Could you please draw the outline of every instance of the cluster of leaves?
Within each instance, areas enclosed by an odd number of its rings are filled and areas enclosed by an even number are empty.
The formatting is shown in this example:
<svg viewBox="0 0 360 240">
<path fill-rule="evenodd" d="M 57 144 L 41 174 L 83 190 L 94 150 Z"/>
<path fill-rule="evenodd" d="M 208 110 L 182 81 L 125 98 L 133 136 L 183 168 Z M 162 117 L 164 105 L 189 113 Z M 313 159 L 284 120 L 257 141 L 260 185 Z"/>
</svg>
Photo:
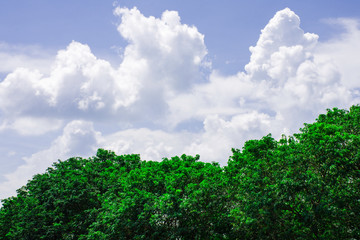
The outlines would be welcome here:
<svg viewBox="0 0 360 240">
<path fill-rule="evenodd" d="M 18 190 L 17 196 L 3 200 L 3 205 L 0 211 L 0 239 L 262 239 L 360 239 L 360 106 L 352 106 L 349 111 L 335 108 L 322 115 L 312 124 L 305 124 L 300 133 L 290 137 L 284 137 L 277 141 L 269 135 L 259 140 L 251 140 L 246 142 L 242 150 L 234 149 L 227 166 L 223 167 L 216 163 L 206 163 L 199 161 L 199 155 L 195 157 L 184 155 L 159 162 L 141 160 L 139 155 L 125 155 L 117 156 L 113 152 L 99 149 L 96 156 L 88 159 L 74 158 L 57 162 L 43 174 L 36 175 L 27 185 Z"/>
</svg>

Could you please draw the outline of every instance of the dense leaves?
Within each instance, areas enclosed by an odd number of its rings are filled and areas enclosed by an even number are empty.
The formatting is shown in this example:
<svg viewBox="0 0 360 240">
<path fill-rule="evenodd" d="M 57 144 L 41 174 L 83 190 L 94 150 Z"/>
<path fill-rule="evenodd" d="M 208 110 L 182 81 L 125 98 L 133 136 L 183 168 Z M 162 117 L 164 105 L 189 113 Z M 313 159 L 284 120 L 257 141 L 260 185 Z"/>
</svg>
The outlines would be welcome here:
<svg viewBox="0 0 360 240">
<path fill-rule="evenodd" d="M 305 124 L 300 133 L 288 137 L 284 136 L 278 141 L 268 135 L 259 140 L 251 140 L 246 142 L 242 150 L 234 149 L 227 166 L 223 167 L 216 163 L 206 163 L 199 161 L 199 156 L 187 156 L 175 157 L 158 162 L 141 160 L 139 155 L 117 155 L 110 151 L 99 149 L 96 156 L 88 159 L 74 158 L 57 162 L 43 174 L 36 175 L 27 185 L 18 190 L 17 196 L 3 200 L 0 212 L 0 239 L 263 239 L 360 239 L 360 126 L 360 106 L 352 106 L 349 111 L 335 108 L 318 117 L 317 121 L 311 124 Z"/>
</svg>

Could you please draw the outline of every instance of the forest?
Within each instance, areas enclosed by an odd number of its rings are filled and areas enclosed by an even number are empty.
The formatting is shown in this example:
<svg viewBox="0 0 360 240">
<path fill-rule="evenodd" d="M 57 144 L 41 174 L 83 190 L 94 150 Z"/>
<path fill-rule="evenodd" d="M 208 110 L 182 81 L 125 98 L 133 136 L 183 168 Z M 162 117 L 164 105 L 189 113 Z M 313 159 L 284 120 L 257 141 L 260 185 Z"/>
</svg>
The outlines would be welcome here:
<svg viewBox="0 0 360 240">
<path fill-rule="evenodd" d="M 360 239 L 360 105 L 354 105 L 349 110 L 336 108 L 328 109 L 326 114 L 320 114 L 314 123 L 304 125 L 296 135 L 284 136 L 277 141 L 270 134 L 260 139 L 247 141 L 241 149 L 233 149 L 226 166 L 201 161 L 199 155 L 193 156 L 185 155 L 165 158 L 161 161 L 144 161 L 137 154 L 125 155 L 117 155 L 110 150 L 98 149 L 96 156 L 85 158 L 76 157 L 56 162 L 42 174 L 35 175 L 26 185 L 17 190 L 17 195 L 3 200 L 0 212 L 0 240 L 39 239 L 104 239 L 108 240 L 123 239 Z"/>
</svg>

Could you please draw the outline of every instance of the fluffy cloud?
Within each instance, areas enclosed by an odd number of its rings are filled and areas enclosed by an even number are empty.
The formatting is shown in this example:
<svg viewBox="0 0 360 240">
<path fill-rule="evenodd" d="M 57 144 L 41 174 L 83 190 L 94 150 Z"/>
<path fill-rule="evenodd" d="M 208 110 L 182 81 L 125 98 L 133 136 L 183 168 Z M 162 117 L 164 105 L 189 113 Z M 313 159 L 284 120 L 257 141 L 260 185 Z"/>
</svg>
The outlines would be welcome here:
<svg viewBox="0 0 360 240">
<path fill-rule="evenodd" d="M 323 57 L 320 62 L 317 52 L 319 47 L 324 48 L 323 44 L 319 45 L 317 35 L 304 32 L 300 27 L 300 19 L 294 12 L 287 8 L 276 13 L 261 32 L 257 45 L 250 47 L 251 55 L 250 61 L 245 67 L 245 71 L 232 76 L 223 76 L 214 70 L 209 78 L 209 82 L 195 85 L 191 91 L 184 94 L 180 94 L 169 102 L 172 110 L 169 119 L 169 123 L 181 124 L 192 119 L 204 120 L 204 134 L 187 149 L 196 149 L 208 159 L 225 162 L 231 147 L 240 147 L 244 140 L 261 136 L 271 133 L 276 137 L 297 132 L 304 122 L 312 122 L 316 116 L 327 108 L 338 107 L 348 107 L 358 101 L 356 89 L 349 88 L 335 64 L 330 58 Z M 249 133 L 238 122 L 247 122 L 247 118 L 254 124 Z M 220 131 L 211 131 L 210 126 L 217 126 Z"/>
<path fill-rule="evenodd" d="M 11 119 L 23 116 L 67 118 L 68 114 L 72 117 L 86 116 L 88 112 L 104 111 L 106 113 L 110 114 L 115 111 L 120 107 L 126 107 L 135 101 L 137 96 L 136 83 L 124 78 L 117 70 L 112 68 L 109 62 L 96 58 L 91 52 L 88 46 L 73 41 L 66 49 L 59 51 L 53 64 L 51 72 L 49 76 L 45 76 L 37 70 L 32 70 L 24 68 L 19 68 L 8 75 L 0 84 L 0 96 L 2 100 L 0 103 L 0 109 L 5 117 Z"/>
<path fill-rule="evenodd" d="M 140 153 L 143 159 L 159 160 L 163 157 L 184 154 L 200 154 L 203 161 L 216 161 L 225 165 L 232 148 L 240 148 L 245 141 L 271 133 L 276 137 L 297 132 L 304 122 L 312 122 L 320 112 L 332 107 L 347 107 L 359 100 L 357 89 L 358 81 L 354 82 L 358 72 L 356 63 L 346 66 L 335 58 L 342 52 L 330 51 L 334 47 L 348 49 L 351 42 L 356 49 L 359 30 L 353 21 L 344 23 L 348 28 L 347 32 L 335 40 L 325 43 L 319 43 L 317 34 L 305 33 L 300 27 L 300 18 L 288 8 L 277 12 L 262 31 L 255 46 L 250 47 L 251 57 L 244 71 L 230 76 L 223 76 L 206 62 L 206 48 L 203 35 L 193 26 L 183 25 L 176 11 L 165 11 L 160 18 L 146 17 L 137 9 L 116 8 L 114 13 L 122 19 L 117 31 L 129 42 L 123 53 L 123 60 L 118 67 L 113 67 L 108 61 L 96 58 L 88 46 L 74 41 L 64 50 L 59 51 L 49 73 L 25 68 L 17 68 L 0 83 L 0 114 L 0 130 L 13 129 L 23 135 L 43 134 L 65 126 L 62 135 L 55 139 L 49 149 L 38 152 L 25 159 L 25 165 L 21 166 L 13 173 L 6 176 L 8 184 L 0 184 L 0 190 L 8 193 L 7 186 L 17 186 L 21 183 L 15 179 L 22 175 L 21 181 L 44 169 L 57 159 L 81 155 L 93 155 L 96 147 L 103 147 L 115 151 L 119 154 Z M 357 61 L 353 51 L 347 50 L 344 62 Z M 345 70 L 354 73 L 349 75 L 344 74 Z M 344 77 L 350 77 L 352 81 L 346 81 Z M 205 74 L 206 68 L 211 73 Z"/>
<path fill-rule="evenodd" d="M 124 52 L 124 59 L 120 67 L 122 74 L 128 76 L 135 81 L 139 81 L 141 86 L 139 90 L 139 99 L 132 107 L 132 119 L 151 119 L 160 124 L 169 110 L 168 101 L 179 93 L 190 90 L 193 84 L 203 79 L 203 69 L 207 67 L 205 59 L 207 52 L 204 42 L 204 35 L 200 34 L 195 26 L 190 26 L 181 23 L 179 15 L 176 11 L 165 11 L 160 18 L 151 17 L 144 17 L 137 8 L 130 9 L 117 7 L 113 13 L 121 17 L 121 23 L 118 27 L 118 31 L 129 43 Z"/>
<path fill-rule="evenodd" d="M 318 36 L 310 33 L 305 33 L 300 27 L 300 19 L 294 12 L 287 8 L 278 12 L 269 22 L 262 31 L 256 46 L 250 47 L 251 56 L 250 61 L 245 67 L 246 72 L 256 80 L 260 81 L 269 77 L 277 82 L 282 82 L 295 72 L 300 63 L 311 57 L 311 52 L 314 46 L 317 42 Z"/>
<path fill-rule="evenodd" d="M 137 9 L 118 8 L 113 12 L 122 18 L 118 28 L 119 32 L 129 43 L 124 52 L 123 60 L 118 68 L 114 68 L 108 61 L 96 58 L 88 46 L 74 41 L 65 49 L 58 52 L 49 74 L 43 73 L 36 69 L 18 68 L 8 75 L 0 84 L 0 97 L 4 100 L 0 102 L 0 110 L 7 121 L 15 122 L 15 118 L 22 117 L 54 117 L 62 119 L 75 118 L 86 118 L 92 120 L 96 118 L 117 118 L 125 121 L 146 118 L 154 121 L 167 111 L 167 99 L 177 93 L 191 88 L 192 84 L 201 79 L 204 65 L 204 58 L 207 52 L 204 42 L 204 36 L 194 27 L 181 24 L 177 11 L 165 11 L 160 19 L 153 17 L 145 17 Z M 20 132 L 26 132 L 26 130 L 12 127 Z M 37 134 L 45 132 L 44 128 L 39 130 Z"/>
<path fill-rule="evenodd" d="M 241 112 L 254 110 L 268 114 L 276 121 L 283 119 L 285 126 L 291 125 L 291 131 L 296 131 L 295 126 L 299 127 L 302 122 L 312 120 L 321 111 L 332 106 L 346 107 L 353 102 L 354 94 L 353 90 L 345 86 L 341 75 L 331 60 L 325 58 L 321 61 L 316 60 L 314 53 L 318 46 L 317 40 L 319 36 L 309 33 L 305 33 L 300 27 L 300 18 L 293 12 L 287 8 L 276 13 L 262 31 L 256 46 L 250 47 L 251 55 L 250 61 L 245 67 L 246 72 L 240 72 L 235 76 L 222 76 L 214 72 L 210 77 L 210 82 L 196 87 L 191 97 L 202 103 L 199 108 L 204 111 L 229 115 Z M 174 100 L 174 106 L 184 112 L 184 107 L 178 101 Z M 277 132 L 278 128 L 269 130 Z M 191 112 L 187 112 L 188 116 L 191 117 Z"/>
<path fill-rule="evenodd" d="M 179 92 L 184 92 L 203 77 L 202 69 L 207 67 L 204 58 L 207 52 L 204 42 L 204 37 L 195 27 L 182 24 L 176 11 L 165 11 L 161 18 L 145 17 L 137 9 L 117 8 L 114 13 L 122 18 L 118 28 L 119 32 L 129 43 L 124 51 L 121 64 L 115 67 L 105 60 L 97 58 L 91 51 L 89 46 L 74 41 L 65 49 L 59 51 L 47 71 L 28 65 L 20 64 L 18 68 L 9 67 L 5 70 L 13 70 L 0 83 L 0 134 L 8 130 L 15 130 L 21 135 L 42 135 L 59 129 L 65 124 L 63 134 L 54 140 L 50 148 L 33 154 L 29 157 L 24 158 L 25 163 L 14 172 L 5 176 L 6 182 L 0 186 L 2 194 L 12 192 L 34 174 L 42 171 L 58 158 L 65 159 L 71 156 L 94 155 L 94 147 L 107 147 L 117 150 L 143 153 L 145 158 L 158 159 L 174 152 L 177 144 L 181 150 L 185 142 L 175 138 L 181 134 L 172 134 L 162 130 L 140 129 L 130 129 L 102 137 L 92 128 L 92 122 L 113 133 L 136 124 L 147 126 L 159 125 L 168 110 L 167 100 Z M 19 136 L 20 141 L 29 138 Z"/>
<path fill-rule="evenodd" d="M 158 85 L 157 87 L 165 87 L 165 90 L 178 92 L 189 89 L 191 85 L 202 77 L 199 69 L 204 63 L 204 58 L 207 52 L 204 42 L 204 35 L 200 34 L 196 27 L 181 24 L 180 17 L 176 11 L 165 11 L 162 15 L 160 19 L 153 17 L 146 17 L 141 14 L 139 10 L 135 8 L 131 9 L 117 7 L 114 12 L 116 15 L 121 16 L 121 23 L 118 28 L 119 33 L 130 43 L 125 49 L 124 58 L 124 65 L 127 60 L 144 62 L 148 69 L 143 69 L 150 74 L 142 83 L 148 87 Z"/>
<path fill-rule="evenodd" d="M 347 104 L 351 98 L 351 92 L 347 90 L 341 81 L 342 80 L 332 63 L 328 61 L 320 62 L 314 60 L 314 52 L 317 45 L 318 36 L 314 34 L 304 33 L 300 26 L 300 20 L 298 16 L 288 8 L 277 12 L 262 31 L 256 46 L 249 48 L 252 53 L 250 61 L 245 67 L 247 74 L 253 81 L 258 82 L 264 81 L 266 83 L 267 93 L 266 100 L 269 104 L 268 108 L 273 108 L 276 112 L 283 111 L 288 111 L 288 108 L 313 109 L 314 113 L 319 111 L 321 108 Z"/>
</svg>

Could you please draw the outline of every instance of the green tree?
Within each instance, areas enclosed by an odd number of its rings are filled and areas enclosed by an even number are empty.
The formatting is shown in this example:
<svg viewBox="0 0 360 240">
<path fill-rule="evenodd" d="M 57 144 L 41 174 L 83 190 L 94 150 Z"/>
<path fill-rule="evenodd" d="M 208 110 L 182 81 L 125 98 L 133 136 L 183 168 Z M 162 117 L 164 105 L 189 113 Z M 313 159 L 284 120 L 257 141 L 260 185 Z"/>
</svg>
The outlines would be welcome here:
<svg viewBox="0 0 360 240">
<path fill-rule="evenodd" d="M 228 217 L 225 183 L 222 177 L 222 168 L 217 164 L 198 162 L 199 156 L 194 157 L 183 155 L 184 156 L 165 159 L 161 162 L 142 162 L 141 167 L 133 170 L 121 178 L 118 188 L 108 192 L 104 198 L 102 210 L 97 220 L 91 227 L 88 237 L 90 239 L 207 239 L 214 235 L 218 239 L 225 239 L 231 227 Z"/>
<path fill-rule="evenodd" d="M 116 156 L 115 152 L 99 149 L 95 157 L 85 159 L 76 157 L 57 162 L 43 174 L 38 174 L 23 187 L 17 190 L 17 196 L 2 200 L 3 205 L 0 210 L 0 240 L 27 239 L 191 239 L 360 239 L 360 132 L 360 106 L 352 106 L 349 111 L 335 108 L 320 115 L 314 123 L 304 125 L 298 134 L 276 140 L 269 134 L 258 140 L 247 141 L 242 149 L 234 149 L 227 166 L 223 167 L 216 163 L 207 163 L 199 161 L 199 156 L 183 155 L 179 157 L 166 158 L 159 162 L 141 160 L 138 154 Z"/>
<path fill-rule="evenodd" d="M 54 163 L 53 168 L 48 168 L 46 173 L 36 175 L 30 180 L 26 186 L 18 190 L 18 196 L 3 200 L 3 205 L 0 212 L 0 239 L 78 239 L 83 235 L 87 234 L 89 226 L 95 221 L 101 206 L 101 196 L 116 185 L 118 175 L 137 167 L 140 161 L 139 155 L 131 155 L 117 156 L 112 152 L 99 149 L 97 155 L 91 159 L 71 158 L 66 161 L 61 161 Z"/>
<path fill-rule="evenodd" d="M 354 106 L 348 111 L 335 108 L 322 115 L 313 124 L 305 124 L 300 133 L 288 138 L 284 137 L 277 142 L 269 135 L 259 140 L 253 140 L 246 142 L 242 151 L 235 149 L 226 169 L 233 192 L 232 197 L 233 205 L 232 214 L 235 219 L 233 231 L 237 233 L 237 238 L 254 239 L 356 239 L 360 237 L 358 223 L 360 219 L 358 214 L 360 205 L 359 179 L 360 139 L 359 132 L 360 120 L 360 106 Z"/>
</svg>

